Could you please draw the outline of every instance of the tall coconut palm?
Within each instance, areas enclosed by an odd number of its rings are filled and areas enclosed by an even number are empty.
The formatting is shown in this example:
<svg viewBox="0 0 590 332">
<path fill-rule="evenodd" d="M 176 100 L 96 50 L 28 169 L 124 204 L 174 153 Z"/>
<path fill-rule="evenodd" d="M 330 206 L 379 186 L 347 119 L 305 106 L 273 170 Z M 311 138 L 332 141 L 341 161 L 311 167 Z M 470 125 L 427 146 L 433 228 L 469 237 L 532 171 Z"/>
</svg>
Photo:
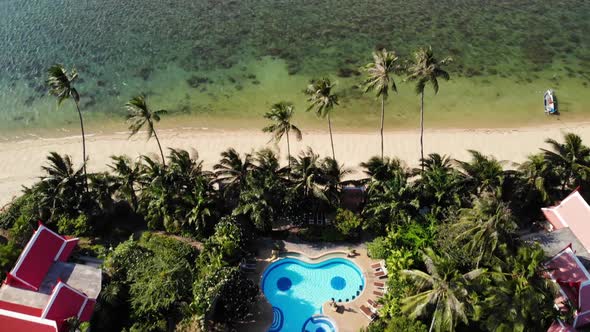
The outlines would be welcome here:
<svg viewBox="0 0 590 332">
<path fill-rule="evenodd" d="M 292 157 L 294 189 L 297 192 L 301 192 L 305 199 L 310 200 L 317 199 L 321 201 L 327 201 L 327 198 L 323 190 L 324 176 L 319 155 L 314 153 L 313 149 L 309 148 L 299 154 L 298 158 Z"/>
<path fill-rule="evenodd" d="M 253 168 L 254 167 L 251 154 L 246 154 L 242 160 L 239 153 L 234 148 L 230 148 L 220 154 L 222 158 L 217 165 L 214 165 L 213 167 L 217 182 L 225 186 L 224 191 L 233 197 L 237 197 L 245 183 L 248 175 Z"/>
<path fill-rule="evenodd" d="M 479 303 L 483 308 L 482 312 L 484 317 L 480 318 L 486 331 L 542 331 L 555 319 L 554 299 L 557 292 L 556 283 L 543 276 L 547 272 L 545 267 L 546 257 L 544 251 L 537 245 L 523 245 L 515 252 L 510 251 L 506 253 L 505 258 L 497 259 L 497 263 L 493 267 L 493 284 L 483 289 L 484 301 Z"/>
<path fill-rule="evenodd" d="M 500 243 L 505 243 L 510 240 L 509 236 L 515 232 L 517 228 L 514 218 L 511 213 L 506 204 L 502 202 L 494 196 L 488 194 L 475 199 L 474 203 L 472 208 L 462 209 L 460 214 L 459 221 L 450 227 L 456 229 L 458 232 L 457 240 L 468 240 L 466 248 L 475 258 L 476 267 L 479 267 L 481 261 L 491 257 Z"/>
<path fill-rule="evenodd" d="M 579 186 L 582 182 L 588 179 L 590 175 L 590 148 L 584 145 L 580 136 L 572 133 L 568 133 L 564 135 L 564 143 L 560 143 L 553 139 L 547 139 L 545 142 L 550 145 L 550 149 L 540 149 L 544 152 L 545 158 L 553 167 L 561 173 L 562 181 L 561 191 L 564 191 L 569 183 L 574 187 Z"/>
<path fill-rule="evenodd" d="M 272 133 L 273 136 L 271 140 L 274 140 L 277 144 L 281 140 L 283 136 L 286 136 L 287 143 L 288 157 L 287 155 L 289 170 L 291 165 L 290 140 L 289 132 L 292 131 L 299 142 L 302 138 L 302 134 L 299 128 L 292 123 L 291 120 L 294 113 L 294 105 L 291 103 L 282 101 L 271 106 L 271 110 L 264 115 L 265 118 L 273 121 L 274 123 L 263 128 L 263 132 Z"/>
<path fill-rule="evenodd" d="M 445 80 L 450 80 L 450 74 L 442 68 L 453 59 L 449 57 L 439 61 L 435 58 L 431 47 L 426 48 L 421 48 L 414 53 L 414 62 L 409 68 L 409 72 L 407 80 L 416 82 L 415 92 L 421 96 L 420 133 L 421 159 L 422 161 L 424 158 L 423 139 L 424 123 L 424 94 L 426 85 L 430 83 L 436 95 L 439 90 L 439 84 L 438 79 L 441 78 Z M 422 166 L 422 171 L 424 170 L 424 166 Z"/>
<path fill-rule="evenodd" d="M 384 158 L 384 140 L 383 136 L 384 124 L 384 105 L 385 101 L 388 97 L 390 88 L 393 92 L 397 92 L 397 88 L 394 79 L 389 75 L 394 71 L 396 61 L 399 59 L 393 51 L 389 52 L 384 48 L 381 50 L 373 52 L 373 62 L 368 63 L 364 68 L 368 76 L 364 83 L 364 92 L 375 91 L 377 97 L 381 97 L 381 125 L 380 129 L 381 143 L 381 158 Z"/>
<path fill-rule="evenodd" d="M 66 155 L 62 156 L 55 152 L 51 152 L 47 158 L 48 164 L 41 167 L 45 174 L 41 179 L 40 188 L 41 198 L 40 206 L 48 208 L 52 215 L 69 214 L 79 213 L 84 210 L 84 206 L 88 193 L 85 189 L 85 178 L 83 175 L 83 167 L 76 169 L 73 164 L 70 156 Z"/>
<path fill-rule="evenodd" d="M 403 270 L 402 274 L 408 277 L 413 283 L 417 293 L 402 300 L 402 312 L 408 313 L 410 317 L 415 318 L 431 314 L 432 318 L 429 331 L 454 331 L 459 321 L 467 323 L 467 315 L 468 309 L 466 305 L 468 294 L 467 283 L 481 276 L 484 272 L 481 268 L 462 274 L 446 261 L 445 257 L 440 257 L 430 249 L 426 249 L 423 258 L 427 271 L 415 270 Z"/>
<path fill-rule="evenodd" d="M 82 137 L 82 144 L 83 152 L 82 156 L 83 160 L 83 169 L 85 178 L 87 177 L 86 162 L 87 161 L 86 154 L 85 134 L 83 118 L 81 112 L 79 103 L 80 99 L 79 93 L 74 86 L 74 82 L 78 77 L 78 72 L 74 69 L 72 69 L 69 74 L 62 64 L 55 64 L 48 69 L 48 76 L 47 83 L 50 88 L 49 93 L 57 98 L 58 106 L 59 106 L 66 100 L 71 98 L 74 102 L 78 113 Z M 85 181 L 86 191 L 88 191 L 88 182 L 86 178 Z"/>
<path fill-rule="evenodd" d="M 137 191 L 136 187 L 138 185 L 141 174 L 141 164 L 132 162 L 128 156 L 110 156 L 114 163 L 108 167 L 113 171 L 120 186 L 118 190 L 122 195 L 124 197 L 130 199 L 134 211 L 137 211 L 138 206 Z"/>
<path fill-rule="evenodd" d="M 350 169 L 346 168 L 336 160 L 329 157 L 325 157 L 322 161 L 320 166 L 323 174 L 323 179 L 324 191 L 326 196 L 331 204 L 336 207 L 340 205 L 340 197 L 342 192 L 343 182 L 344 178 L 353 172 Z"/>
<path fill-rule="evenodd" d="M 318 80 L 312 80 L 305 91 L 305 94 L 309 96 L 308 100 L 309 104 L 307 111 L 314 110 L 316 114 L 319 118 L 323 118 L 327 117 L 332 151 L 332 158 L 335 159 L 334 145 L 333 141 L 331 119 L 330 115 L 336 105 L 338 105 L 338 96 L 331 92 L 335 85 L 331 82 L 329 78 L 323 78 Z"/>
<path fill-rule="evenodd" d="M 503 170 L 502 163 L 494 158 L 493 156 L 487 156 L 475 150 L 468 150 L 472 157 L 472 161 L 456 161 L 462 170 L 465 177 L 465 181 L 476 190 L 477 194 L 479 194 L 485 191 L 492 192 L 498 194 L 502 194 L 502 189 L 506 176 L 512 172 Z"/>
<path fill-rule="evenodd" d="M 396 172 L 408 173 L 404 166 L 401 160 L 397 158 L 388 158 L 390 157 L 382 158 L 375 156 L 370 158 L 367 162 L 361 162 L 360 165 L 364 169 L 364 173 L 369 177 L 368 181 L 373 181 L 382 182 L 391 179 Z"/>
<path fill-rule="evenodd" d="M 165 167 L 165 159 L 161 145 L 154 126 L 154 122 L 160 122 L 160 116 L 166 114 L 167 110 L 161 110 L 153 111 L 149 109 L 146 100 L 146 96 L 142 94 L 135 97 L 128 101 L 125 106 L 128 111 L 127 122 L 129 123 L 130 137 L 136 134 L 143 127 L 147 124 L 147 137 L 148 141 L 151 137 L 155 137 L 160 151 L 163 166 Z"/>
<path fill-rule="evenodd" d="M 369 183 L 367 191 L 367 202 L 363 210 L 363 214 L 372 228 L 381 232 L 385 230 L 390 225 L 401 225 L 411 220 L 411 218 L 417 214 L 419 206 L 414 189 L 409 181 L 407 173 L 400 169 L 394 172 L 386 179 L 382 181 L 374 180 Z"/>
<path fill-rule="evenodd" d="M 464 179 L 461 173 L 452 167 L 452 159 L 445 155 L 440 155 L 436 153 L 432 153 L 425 159 L 420 162 L 425 168 L 423 172 L 419 169 L 412 170 L 414 174 L 420 173 L 420 177 L 416 182 L 420 190 L 422 206 L 430 206 L 433 213 L 436 214 L 441 212 L 450 207 L 460 207 L 462 199 Z"/>
<path fill-rule="evenodd" d="M 523 188 L 526 192 L 526 196 L 530 196 L 537 193 L 540 196 L 542 203 L 550 203 L 551 199 L 551 195 L 554 191 L 554 186 L 558 180 L 558 177 L 553 168 L 547 161 L 543 153 L 537 153 L 539 154 L 528 155 L 527 160 L 518 166 L 518 170 L 525 184 Z"/>
</svg>

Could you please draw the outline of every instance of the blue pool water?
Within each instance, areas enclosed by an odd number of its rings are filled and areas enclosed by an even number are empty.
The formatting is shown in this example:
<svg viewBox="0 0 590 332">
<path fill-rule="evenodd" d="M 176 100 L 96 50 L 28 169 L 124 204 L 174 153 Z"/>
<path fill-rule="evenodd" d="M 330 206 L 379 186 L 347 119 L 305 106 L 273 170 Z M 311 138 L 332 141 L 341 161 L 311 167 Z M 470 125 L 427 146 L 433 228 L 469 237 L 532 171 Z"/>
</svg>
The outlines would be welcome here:
<svg viewBox="0 0 590 332">
<path fill-rule="evenodd" d="M 361 294 L 365 287 L 365 282 L 362 272 L 354 263 L 347 259 L 337 258 L 326 260 L 315 264 L 309 263 L 293 258 L 284 258 L 273 263 L 265 270 L 262 280 L 262 289 L 269 302 L 272 304 L 274 316 L 273 323 L 269 332 L 336 332 L 336 326 L 331 320 L 324 316 L 316 316 L 322 314 L 322 304 L 333 299 L 338 302 L 348 302 L 353 300 Z"/>
</svg>

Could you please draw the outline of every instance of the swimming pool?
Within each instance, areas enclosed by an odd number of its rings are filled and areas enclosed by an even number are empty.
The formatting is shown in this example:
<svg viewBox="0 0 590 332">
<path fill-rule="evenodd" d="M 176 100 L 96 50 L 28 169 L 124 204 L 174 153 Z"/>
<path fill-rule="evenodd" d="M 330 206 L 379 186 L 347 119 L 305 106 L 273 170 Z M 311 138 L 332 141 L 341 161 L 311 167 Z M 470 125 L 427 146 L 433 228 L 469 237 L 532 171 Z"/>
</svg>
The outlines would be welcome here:
<svg viewBox="0 0 590 332">
<path fill-rule="evenodd" d="M 365 281 L 362 272 L 352 261 L 341 258 L 333 258 L 317 263 L 309 263 L 293 258 L 283 258 L 269 265 L 263 274 L 261 287 L 266 297 L 273 307 L 274 319 L 269 332 L 326 332 L 337 331 L 335 324 L 328 317 L 322 316 L 322 304 L 333 299 L 338 302 L 348 302 L 353 300 L 361 294 L 365 287 Z"/>
</svg>

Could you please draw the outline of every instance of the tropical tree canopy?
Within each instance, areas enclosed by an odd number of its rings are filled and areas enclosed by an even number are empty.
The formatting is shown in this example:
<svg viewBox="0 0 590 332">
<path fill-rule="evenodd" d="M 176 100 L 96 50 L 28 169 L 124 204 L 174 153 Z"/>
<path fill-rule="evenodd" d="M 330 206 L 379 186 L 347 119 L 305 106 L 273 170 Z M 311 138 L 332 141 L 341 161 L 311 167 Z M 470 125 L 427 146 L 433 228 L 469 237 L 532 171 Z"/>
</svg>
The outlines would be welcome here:
<svg viewBox="0 0 590 332">
<path fill-rule="evenodd" d="M 447 57 L 441 60 L 436 59 L 431 46 L 427 48 L 419 48 L 414 54 L 414 60 L 408 69 L 408 80 L 416 82 L 415 90 L 417 94 L 423 93 L 427 84 L 430 83 L 435 93 L 438 93 L 439 89 L 438 77 L 447 80 L 451 79 L 449 73 L 444 70 L 443 66 L 451 62 L 453 58 Z"/>
<path fill-rule="evenodd" d="M 77 91 L 73 85 L 73 82 L 79 77 L 77 72 L 74 68 L 69 74 L 62 64 L 55 64 L 49 68 L 47 83 L 50 88 L 49 93 L 57 98 L 58 104 L 59 106 L 66 100 L 72 98 L 77 103 L 79 103 L 80 97 Z"/>
<path fill-rule="evenodd" d="M 265 113 L 264 117 L 274 122 L 274 123 L 263 128 L 263 132 L 272 133 L 273 137 L 272 139 L 277 142 L 281 140 L 284 135 L 293 132 L 297 140 L 302 140 L 302 134 L 300 129 L 291 122 L 294 112 L 294 104 L 287 102 L 281 102 L 274 104 L 269 112 Z"/>
<path fill-rule="evenodd" d="M 309 111 L 314 110 L 317 116 L 323 118 L 327 116 L 338 103 L 338 96 L 331 92 L 335 85 L 331 82 L 329 78 L 321 78 L 323 79 L 314 80 L 307 86 L 305 93 L 308 97 L 309 106 L 307 110 Z"/>
<path fill-rule="evenodd" d="M 397 87 L 391 75 L 396 69 L 396 63 L 398 59 L 394 51 L 387 51 L 384 47 L 383 49 L 373 52 L 373 61 L 369 63 L 364 67 L 367 77 L 363 84 L 365 93 L 372 91 L 376 93 L 377 97 L 381 97 L 388 98 L 389 90 L 397 92 Z"/>
<path fill-rule="evenodd" d="M 467 316 L 470 310 L 468 300 L 468 286 L 470 282 L 482 276 L 485 271 L 481 269 L 472 270 L 467 273 L 460 273 L 443 257 L 437 256 L 432 249 L 426 249 L 423 256 L 426 272 L 419 270 L 405 270 L 401 272 L 408 277 L 415 286 L 415 294 L 404 299 L 402 311 L 408 313 L 413 319 L 432 313 L 431 324 L 431 330 L 438 331 L 454 331 L 459 322 L 468 323 Z"/>
</svg>

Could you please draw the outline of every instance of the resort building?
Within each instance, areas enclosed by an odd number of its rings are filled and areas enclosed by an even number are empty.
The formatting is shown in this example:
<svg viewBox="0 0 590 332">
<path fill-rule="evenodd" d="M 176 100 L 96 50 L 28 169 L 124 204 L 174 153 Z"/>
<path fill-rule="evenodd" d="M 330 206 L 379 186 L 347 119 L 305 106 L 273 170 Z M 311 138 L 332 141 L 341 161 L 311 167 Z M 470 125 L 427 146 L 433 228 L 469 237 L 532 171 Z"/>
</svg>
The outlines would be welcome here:
<svg viewBox="0 0 590 332">
<path fill-rule="evenodd" d="M 587 269 L 590 264 L 590 207 L 578 191 L 576 190 L 557 205 L 541 209 L 549 223 L 548 228 L 549 232 L 542 232 L 533 234 L 524 238 L 540 243 L 547 255 L 553 257 L 544 264 L 547 270 L 547 277 L 558 285 L 560 295 L 555 299 L 556 308 L 563 312 L 573 310 L 573 321 L 568 323 L 557 320 L 551 326 L 547 332 L 558 332 L 575 331 L 580 328 L 590 326 L 590 274 Z"/>
<path fill-rule="evenodd" d="M 22 332 L 63 332 L 67 327 L 64 321 L 75 316 L 81 322 L 90 320 L 98 296 L 101 289 L 102 274 L 100 269 L 80 264 L 68 263 L 67 261 L 78 242 L 77 238 L 64 237 L 39 224 L 39 226 L 25 247 L 14 267 L 8 274 L 0 289 L 0 327 L 1 331 Z"/>
</svg>

